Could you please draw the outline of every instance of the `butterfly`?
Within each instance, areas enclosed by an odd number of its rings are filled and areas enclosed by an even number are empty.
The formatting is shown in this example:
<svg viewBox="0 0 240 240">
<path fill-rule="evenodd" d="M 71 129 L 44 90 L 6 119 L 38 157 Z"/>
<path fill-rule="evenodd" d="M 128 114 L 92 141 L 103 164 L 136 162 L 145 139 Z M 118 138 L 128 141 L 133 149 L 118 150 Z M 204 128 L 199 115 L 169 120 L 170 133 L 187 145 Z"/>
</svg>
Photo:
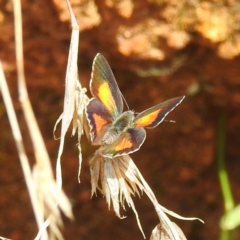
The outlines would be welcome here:
<svg viewBox="0 0 240 240">
<path fill-rule="evenodd" d="M 153 128 L 160 124 L 163 121 L 167 114 L 183 101 L 184 96 L 174 98 L 152 107 L 140 113 L 135 116 L 134 112 L 130 110 L 123 112 L 123 98 L 111 69 L 106 59 L 99 53 L 94 58 L 90 83 L 90 90 L 93 97 L 89 101 L 86 107 L 86 117 L 90 127 L 90 136 L 92 144 L 101 146 L 98 152 L 102 156 L 111 158 L 132 153 L 138 150 L 146 139 L 146 132 L 144 128 Z"/>
</svg>

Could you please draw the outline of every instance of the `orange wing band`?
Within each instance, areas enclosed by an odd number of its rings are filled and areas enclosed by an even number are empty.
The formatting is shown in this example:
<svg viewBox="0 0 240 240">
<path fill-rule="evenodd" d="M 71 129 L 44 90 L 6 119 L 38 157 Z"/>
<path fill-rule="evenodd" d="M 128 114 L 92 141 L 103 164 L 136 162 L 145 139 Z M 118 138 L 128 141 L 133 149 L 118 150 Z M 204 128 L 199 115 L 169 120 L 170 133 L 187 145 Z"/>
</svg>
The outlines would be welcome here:
<svg viewBox="0 0 240 240">
<path fill-rule="evenodd" d="M 122 142 L 120 142 L 116 145 L 114 149 L 116 152 L 121 151 L 125 149 L 130 149 L 133 145 L 132 141 L 126 138 L 124 138 L 120 141 Z"/>
<path fill-rule="evenodd" d="M 157 110 L 145 116 L 144 116 L 136 121 L 135 125 L 138 127 L 143 127 L 151 125 L 158 117 L 162 109 L 157 109 Z"/>
<path fill-rule="evenodd" d="M 108 122 L 99 115 L 98 115 L 95 113 L 94 112 L 93 116 L 95 123 L 96 132 L 98 135 L 103 126 L 107 124 Z"/>
</svg>

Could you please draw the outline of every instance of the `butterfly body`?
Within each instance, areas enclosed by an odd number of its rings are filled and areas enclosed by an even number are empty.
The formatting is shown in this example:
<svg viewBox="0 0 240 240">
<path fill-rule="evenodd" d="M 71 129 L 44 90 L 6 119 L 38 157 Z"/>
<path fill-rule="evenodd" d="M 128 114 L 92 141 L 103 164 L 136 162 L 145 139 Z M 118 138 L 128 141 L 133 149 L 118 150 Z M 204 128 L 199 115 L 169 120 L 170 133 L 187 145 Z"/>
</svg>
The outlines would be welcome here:
<svg viewBox="0 0 240 240">
<path fill-rule="evenodd" d="M 138 150 L 143 143 L 146 137 L 146 132 L 144 128 L 154 128 L 162 122 L 167 114 L 175 108 L 183 100 L 184 96 L 171 99 L 165 102 L 159 104 L 142 112 L 135 116 L 134 112 L 130 110 L 123 112 L 123 99 L 111 69 L 106 60 L 101 54 L 97 54 L 94 60 L 92 74 L 90 84 L 90 89 L 93 97 L 89 102 L 86 108 L 86 115 L 90 128 L 90 135 L 92 144 L 101 146 L 97 153 L 103 156 L 112 158 L 117 156 L 129 154 Z"/>
<path fill-rule="evenodd" d="M 109 127 L 103 137 L 102 142 L 104 144 L 112 144 L 114 140 L 116 140 L 123 132 L 127 131 L 128 128 L 132 128 L 133 127 L 133 123 L 134 115 L 132 111 L 127 111 L 123 113 L 109 126 Z"/>
</svg>

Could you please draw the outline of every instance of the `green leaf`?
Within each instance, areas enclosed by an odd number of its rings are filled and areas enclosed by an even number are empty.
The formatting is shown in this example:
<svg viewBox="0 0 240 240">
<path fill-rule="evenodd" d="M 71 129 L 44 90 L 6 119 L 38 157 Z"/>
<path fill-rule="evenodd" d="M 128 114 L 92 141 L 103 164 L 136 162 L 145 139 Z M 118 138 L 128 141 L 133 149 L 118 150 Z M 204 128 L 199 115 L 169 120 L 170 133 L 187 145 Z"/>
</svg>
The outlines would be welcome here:
<svg viewBox="0 0 240 240">
<path fill-rule="evenodd" d="M 240 204 L 233 209 L 224 215 L 221 220 L 221 228 L 226 230 L 230 230 L 234 229 L 240 225 Z"/>
</svg>

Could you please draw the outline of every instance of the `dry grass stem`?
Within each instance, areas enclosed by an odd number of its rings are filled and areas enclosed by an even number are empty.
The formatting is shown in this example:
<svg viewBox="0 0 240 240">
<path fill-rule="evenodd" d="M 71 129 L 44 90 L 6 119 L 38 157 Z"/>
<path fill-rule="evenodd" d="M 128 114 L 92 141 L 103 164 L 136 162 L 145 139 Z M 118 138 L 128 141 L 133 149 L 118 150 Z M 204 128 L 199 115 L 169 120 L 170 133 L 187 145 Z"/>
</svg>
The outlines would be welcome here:
<svg viewBox="0 0 240 240">
<path fill-rule="evenodd" d="M 36 220 L 39 228 L 40 228 L 44 221 L 43 214 L 39 205 L 36 192 L 35 185 L 33 181 L 31 170 L 25 150 L 22 139 L 22 137 L 13 105 L 10 94 L 5 77 L 3 71 L 1 61 L 0 63 L 0 88 L 6 108 L 12 130 L 12 131 L 17 148 L 20 161 L 23 171 L 28 190 L 33 208 Z"/>
<path fill-rule="evenodd" d="M 80 82 L 78 81 L 77 64 L 78 53 L 79 35 L 79 26 L 77 22 L 73 12 L 70 4 L 68 0 L 66 0 L 68 7 L 70 15 L 72 30 L 71 41 L 69 51 L 68 62 L 65 81 L 65 92 L 64 101 L 63 112 L 57 121 L 54 128 L 54 133 L 58 124 L 61 120 L 61 126 L 60 143 L 57 160 L 57 165 L 56 169 L 57 175 L 57 182 L 59 187 L 62 188 L 61 160 L 62 152 L 63 154 L 64 141 L 66 133 L 70 125 L 71 121 L 73 121 L 73 135 L 78 127 L 78 136 L 79 142 L 83 131 L 83 111 L 86 104 L 88 100 L 87 96 L 85 95 L 86 89 L 82 88 Z M 81 169 L 82 156 L 81 155 L 81 147 L 79 144 L 79 165 Z M 80 176 L 80 169 L 79 174 Z"/>
<path fill-rule="evenodd" d="M 11 239 L 5 238 L 0 236 L 0 240 L 9 240 Z"/>
<path fill-rule="evenodd" d="M 10 96 L 2 69 L 1 70 L 1 89 L 4 96 L 5 102 L 17 147 L 24 174 L 34 211 L 38 226 L 41 232 L 39 239 L 63 239 L 59 228 L 61 225 L 61 221 L 60 208 L 68 218 L 73 218 L 71 208 L 71 204 L 62 190 L 58 188 L 53 176 L 49 157 L 32 109 L 28 96 L 25 80 L 24 71 L 23 50 L 21 5 L 19 0 L 14 0 L 14 13 L 16 58 L 18 81 L 19 99 L 34 147 L 34 151 L 36 162 L 33 172 L 31 171 L 22 141 L 22 138 Z M 49 226 L 49 236 L 45 230 L 45 229 L 48 224 Z M 51 216 L 45 223 L 43 221 Z"/>
</svg>

